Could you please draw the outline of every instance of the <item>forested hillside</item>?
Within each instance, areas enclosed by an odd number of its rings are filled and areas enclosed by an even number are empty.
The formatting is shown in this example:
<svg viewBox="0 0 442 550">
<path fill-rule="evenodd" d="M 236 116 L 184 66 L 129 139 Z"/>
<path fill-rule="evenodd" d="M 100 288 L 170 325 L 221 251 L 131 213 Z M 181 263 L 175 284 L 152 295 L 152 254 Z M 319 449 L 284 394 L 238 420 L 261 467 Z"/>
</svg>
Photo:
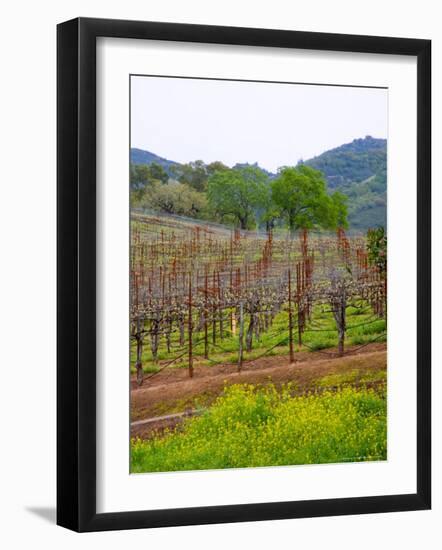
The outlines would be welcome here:
<svg viewBox="0 0 442 550">
<path fill-rule="evenodd" d="M 250 203 L 251 210 L 247 215 L 247 222 L 242 222 L 250 227 L 267 225 L 278 226 L 278 217 L 281 213 L 281 206 L 276 208 L 266 199 L 265 187 L 270 188 L 281 174 L 273 174 L 263 169 L 257 164 L 237 164 L 231 169 L 218 161 L 207 164 L 200 160 L 184 164 L 168 160 L 153 153 L 139 149 L 131 149 L 131 174 L 132 204 L 136 206 L 152 207 L 166 213 L 183 215 L 227 223 L 236 223 L 234 214 L 216 212 L 213 207 L 216 201 L 228 199 L 241 187 L 241 181 L 246 182 L 247 192 L 247 199 Z M 298 163 L 296 170 L 305 165 L 321 172 L 326 184 L 326 191 L 336 201 L 340 202 L 339 193 L 347 196 L 348 224 L 350 229 L 365 231 L 367 228 L 386 225 L 386 183 L 387 179 L 386 140 L 367 136 L 323 153 L 317 157 Z M 238 182 L 228 197 L 218 196 L 213 198 L 211 207 L 208 186 L 209 179 L 216 183 L 215 173 L 224 172 L 225 179 L 220 189 L 234 181 Z M 261 191 L 252 192 L 257 184 Z M 226 208 L 231 210 L 233 205 L 228 204 Z"/>
<path fill-rule="evenodd" d="M 387 141 L 383 139 L 378 139 L 368 136 L 362 139 L 356 139 L 350 143 L 328 151 L 312 159 L 305 161 L 306 164 L 323 172 L 328 183 L 329 189 L 338 190 L 348 196 L 349 218 L 350 227 L 363 229 L 382 225 L 386 226 L 386 193 L 387 171 Z"/>
</svg>

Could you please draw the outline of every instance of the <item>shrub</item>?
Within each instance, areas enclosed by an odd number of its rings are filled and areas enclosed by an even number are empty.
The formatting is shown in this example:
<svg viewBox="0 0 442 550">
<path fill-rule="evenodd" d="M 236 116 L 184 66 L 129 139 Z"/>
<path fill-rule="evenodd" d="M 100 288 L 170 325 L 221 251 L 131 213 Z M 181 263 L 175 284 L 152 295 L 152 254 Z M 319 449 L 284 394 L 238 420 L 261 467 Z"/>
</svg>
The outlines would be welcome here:
<svg viewBox="0 0 442 550">
<path fill-rule="evenodd" d="M 279 392 L 274 386 L 258 387 L 247 385 L 234 385 L 225 389 L 224 393 L 203 416 L 186 420 L 182 430 L 171 431 L 164 437 L 157 436 L 148 441 L 132 440 L 132 472 L 171 471 L 329 463 L 386 459 L 386 405 L 385 396 L 373 390 L 346 387 L 339 391 L 298 397 L 292 397 L 293 390 L 290 385 L 283 386 Z"/>
</svg>

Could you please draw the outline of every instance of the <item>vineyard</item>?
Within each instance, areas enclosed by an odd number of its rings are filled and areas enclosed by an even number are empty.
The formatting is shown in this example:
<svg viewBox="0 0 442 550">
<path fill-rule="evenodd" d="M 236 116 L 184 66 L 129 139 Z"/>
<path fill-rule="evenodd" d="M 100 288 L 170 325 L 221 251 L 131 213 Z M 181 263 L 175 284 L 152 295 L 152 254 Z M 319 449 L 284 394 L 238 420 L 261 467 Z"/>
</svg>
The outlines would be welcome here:
<svg viewBox="0 0 442 550">
<path fill-rule="evenodd" d="M 217 363 L 221 351 L 227 353 L 240 371 L 247 358 L 254 359 L 253 350 L 272 343 L 263 353 L 271 353 L 273 349 L 285 347 L 292 363 L 295 359 L 295 347 L 331 347 L 336 340 L 339 355 L 345 354 L 345 342 L 348 335 L 357 343 L 357 335 L 377 333 L 378 340 L 384 336 L 386 309 L 386 276 L 377 265 L 370 265 L 364 237 L 346 237 L 342 230 L 335 236 L 309 236 L 306 232 L 298 238 L 234 231 L 178 219 L 134 214 L 132 219 L 131 274 L 131 335 L 133 343 L 133 365 L 137 373 L 138 383 L 142 384 L 147 370 L 153 376 L 159 369 L 186 364 L 191 378 L 196 364 Z M 310 336 L 315 333 L 326 337 L 318 340 Z"/>
<path fill-rule="evenodd" d="M 285 230 L 261 232 L 231 229 L 221 225 L 173 216 L 149 214 L 133 211 L 131 219 L 130 300 L 131 370 L 134 384 L 132 392 L 153 389 L 158 378 L 166 389 L 168 379 L 191 383 L 203 375 L 209 379 L 220 371 L 238 375 L 259 368 L 265 358 L 295 366 L 308 355 L 339 361 L 386 341 L 387 292 L 385 263 L 379 254 L 373 256 L 365 235 L 347 236 L 343 230 L 330 234 L 302 231 L 295 235 Z M 157 443 L 171 437 L 180 437 L 176 421 L 171 422 L 173 434 L 164 439 L 164 431 L 149 433 L 146 441 L 139 441 L 133 449 L 133 458 L 143 456 L 145 462 L 154 445 L 174 447 L 174 443 Z M 353 388 L 361 399 L 374 400 L 382 410 L 385 395 L 385 379 L 381 373 L 372 388 Z M 228 389 L 213 391 L 203 408 L 213 412 L 224 398 L 228 404 Z M 157 411 L 182 414 L 181 407 L 196 409 L 198 398 L 185 402 L 176 398 L 173 404 Z M 136 471 L 166 470 L 167 456 L 158 463 L 135 467 Z M 132 418 L 144 422 L 142 411 L 150 409 L 148 404 L 142 409 L 132 409 Z M 171 459 L 169 469 L 196 468 L 194 461 L 183 463 L 181 468 Z M 204 416 L 184 421 L 184 427 L 189 423 L 208 422 Z M 291 396 L 301 403 L 306 397 L 296 392 Z M 237 400 L 252 398 L 238 390 Z M 378 457 L 385 454 L 371 449 L 369 455 Z M 252 391 L 261 392 L 263 380 Z M 382 437 L 375 442 L 376 448 L 383 445 Z M 307 397 L 306 406 L 316 408 Z M 326 399 L 333 399 L 334 388 Z M 293 405 L 286 405 L 284 415 Z M 363 391 L 376 392 L 362 396 Z M 272 458 L 270 464 L 280 463 Z"/>
</svg>

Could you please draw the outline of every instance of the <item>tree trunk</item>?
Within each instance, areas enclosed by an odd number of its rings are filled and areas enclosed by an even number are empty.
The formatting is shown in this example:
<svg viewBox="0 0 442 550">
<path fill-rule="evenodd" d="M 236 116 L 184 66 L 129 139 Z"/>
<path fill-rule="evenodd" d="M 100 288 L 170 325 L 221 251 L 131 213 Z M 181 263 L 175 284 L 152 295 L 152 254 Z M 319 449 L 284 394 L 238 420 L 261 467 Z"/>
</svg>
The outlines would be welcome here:
<svg viewBox="0 0 442 550">
<path fill-rule="evenodd" d="M 192 281 L 190 276 L 189 281 L 188 306 L 188 357 L 189 367 L 188 365 L 189 373 L 189 377 L 192 378 L 193 376 L 193 343 L 192 339 L 193 333 L 192 305 Z"/>
<path fill-rule="evenodd" d="M 243 304 L 241 301 L 239 308 L 239 343 L 238 366 L 238 372 L 240 372 L 242 368 L 243 356 L 243 345 L 244 323 Z"/>
<path fill-rule="evenodd" d="M 346 328 L 346 306 L 347 300 L 346 296 L 345 291 L 342 291 L 342 295 L 334 299 L 332 303 L 333 316 L 334 316 L 338 332 L 338 352 L 339 356 L 344 356 L 344 347 Z"/>
<path fill-rule="evenodd" d="M 165 337 L 166 339 L 166 344 L 168 353 L 170 353 L 171 349 L 171 340 L 172 324 L 171 320 L 168 320 L 167 324 Z"/>
<path fill-rule="evenodd" d="M 141 386 L 143 382 L 144 374 L 142 364 L 143 341 L 143 340 L 142 336 L 138 335 L 136 338 L 137 350 L 136 368 L 137 382 L 138 386 Z"/>
<path fill-rule="evenodd" d="M 341 329 L 340 329 L 338 333 L 339 337 L 338 346 L 338 353 L 341 358 L 344 354 L 344 349 L 345 331 Z"/>
<path fill-rule="evenodd" d="M 252 348 L 253 335 L 255 323 L 255 314 L 251 312 L 250 316 L 250 320 L 247 332 L 246 339 L 246 348 L 247 352 L 251 352 Z"/>
<path fill-rule="evenodd" d="M 184 316 L 180 315 L 179 320 L 178 318 L 179 332 L 179 341 L 180 347 L 183 347 L 185 342 L 185 331 L 184 320 Z"/>
<path fill-rule="evenodd" d="M 153 361 L 157 364 L 158 358 L 159 333 L 159 324 L 160 324 L 158 319 L 154 319 L 151 324 L 150 336 L 151 346 L 151 352 L 153 357 Z"/>
</svg>

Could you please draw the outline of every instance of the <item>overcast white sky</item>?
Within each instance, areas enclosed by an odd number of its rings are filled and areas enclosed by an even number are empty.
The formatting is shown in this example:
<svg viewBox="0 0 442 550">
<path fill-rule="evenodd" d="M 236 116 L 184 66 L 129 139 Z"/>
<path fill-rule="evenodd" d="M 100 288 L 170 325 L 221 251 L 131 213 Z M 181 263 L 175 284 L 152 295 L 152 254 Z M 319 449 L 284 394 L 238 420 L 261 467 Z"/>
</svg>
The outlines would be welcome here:
<svg viewBox="0 0 442 550">
<path fill-rule="evenodd" d="M 187 162 L 200 159 L 207 162 L 219 160 L 230 166 L 240 162 L 257 163 L 263 167 L 274 172 L 280 166 L 296 164 L 299 159 L 308 159 L 329 149 L 368 135 L 380 138 L 387 138 L 387 90 L 364 88 L 203 80 L 136 76 L 131 78 L 131 146 L 143 149 L 177 162 Z"/>
</svg>

